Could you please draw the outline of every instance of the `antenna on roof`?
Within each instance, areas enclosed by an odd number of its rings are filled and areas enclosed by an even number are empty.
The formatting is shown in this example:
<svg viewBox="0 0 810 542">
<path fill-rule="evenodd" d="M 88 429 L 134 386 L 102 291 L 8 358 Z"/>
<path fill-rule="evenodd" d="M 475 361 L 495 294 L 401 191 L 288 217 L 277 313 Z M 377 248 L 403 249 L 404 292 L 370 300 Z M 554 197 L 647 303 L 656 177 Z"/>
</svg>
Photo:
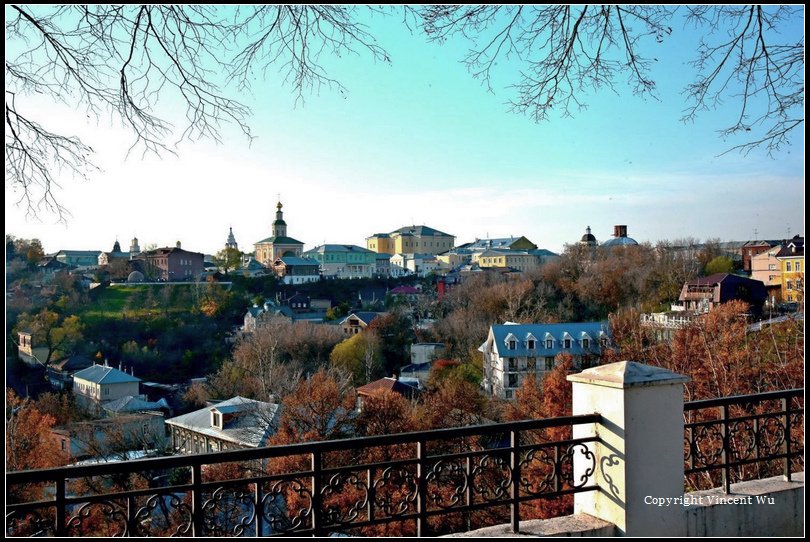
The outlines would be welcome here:
<svg viewBox="0 0 810 542">
<path fill-rule="evenodd" d="M 757 240 L 758 238 L 758 229 L 756 228 L 754 228 L 754 240 Z"/>
</svg>

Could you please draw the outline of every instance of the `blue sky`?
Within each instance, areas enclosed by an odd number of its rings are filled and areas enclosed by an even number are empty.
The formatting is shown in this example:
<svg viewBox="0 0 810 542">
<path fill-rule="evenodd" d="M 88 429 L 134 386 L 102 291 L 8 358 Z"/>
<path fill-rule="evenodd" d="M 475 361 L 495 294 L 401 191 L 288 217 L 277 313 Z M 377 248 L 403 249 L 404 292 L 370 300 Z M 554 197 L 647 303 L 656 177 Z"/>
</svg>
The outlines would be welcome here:
<svg viewBox="0 0 810 542">
<path fill-rule="evenodd" d="M 370 30 L 390 54 L 392 64 L 376 63 L 365 55 L 326 60 L 329 72 L 348 88 L 347 94 L 327 89 L 306 96 L 303 105 L 269 73 L 267 81 L 256 81 L 251 95 L 239 95 L 255 111 L 250 123 L 257 138 L 250 144 L 235 130 L 225 128 L 221 145 L 206 141 L 180 144 L 177 156 L 126 156 L 132 138 L 108 119 L 88 119 L 83 113 L 42 100 L 27 99 L 53 128 L 78 134 L 97 151 L 96 161 L 104 170 L 86 182 L 64 177 L 58 198 L 73 213 L 65 226 L 46 214 L 34 222 L 13 204 L 15 193 L 6 187 L 6 232 L 23 237 L 39 237 L 49 252 L 67 248 L 109 250 L 116 237 L 125 245 L 134 234 L 145 244 L 169 245 L 180 239 L 185 248 L 210 253 L 222 248 L 231 225 L 242 250 L 269 234 L 278 192 L 282 195 L 289 234 L 311 247 L 322 242 L 364 244 L 365 236 L 416 222 L 456 235 L 458 244 L 483 236 L 525 235 L 543 248 L 559 251 L 565 243 L 577 240 L 589 224 L 600 241 L 610 237 L 613 224 L 627 224 L 630 236 L 642 241 L 691 237 L 741 240 L 751 238 L 755 228 L 763 238 L 779 238 L 804 231 L 804 136 L 797 133 L 791 146 L 771 159 L 763 152 L 721 154 L 736 142 L 720 140 L 716 131 L 730 122 L 732 102 L 685 125 L 680 119 L 685 103 L 681 92 L 694 73 L 686 63 L 695 48 L 696 33 L 675 26 L 673 35 L 652 52 L 659 60 L 652 75 L 658 84 L 658 100 L 637 98 L 627 87 L 587 94 L 588 109 L 566 119 L 558 115 L 540 124 L 508 111 L 509 90 L 503 87 L 518 66 L 506 61 L 500 65 L 493 94 L 472 78 L 459 61 L 467 45 L 452 40 L 442 46 L 428 43 L 422 35 L 409 33 L 398 17 L 374 17 L 369 20 Z M 789 30 L 803 33 L 803 19 Z"/>
</svg>

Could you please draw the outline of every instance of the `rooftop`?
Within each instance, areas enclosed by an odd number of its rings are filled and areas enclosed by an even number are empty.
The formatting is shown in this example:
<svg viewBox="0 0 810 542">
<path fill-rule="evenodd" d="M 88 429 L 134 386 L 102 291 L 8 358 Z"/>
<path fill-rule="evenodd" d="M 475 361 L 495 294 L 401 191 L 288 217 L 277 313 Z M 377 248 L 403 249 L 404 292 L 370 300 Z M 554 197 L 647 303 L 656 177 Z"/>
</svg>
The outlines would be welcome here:
<svg viewBox="0 0 810 542">
<path fill-rule="evenodd" d="M 101 365 L 93 365 L 74 374 L 74 379 L 80 379 L 100 384 L 113 384 L 131 382 L 140 382 L 140 379 L 112 367 Z"/>
<path fill-rule="evenodd" d="M 184 428 L 205 435 L 249 447 L 257 447 L 261 445 L 275 432 L 279 414 L 279 405 L 245 398 L 240 395 L 211 406 L 202 408 L 193 412 L 166 420 L 166 424 Z M 222 414 L 234 414 L 229 420 L 223 420 L 223 429 L 212 426 L 211 415 L 212 411 L 217 411 Z"/>
</svg>

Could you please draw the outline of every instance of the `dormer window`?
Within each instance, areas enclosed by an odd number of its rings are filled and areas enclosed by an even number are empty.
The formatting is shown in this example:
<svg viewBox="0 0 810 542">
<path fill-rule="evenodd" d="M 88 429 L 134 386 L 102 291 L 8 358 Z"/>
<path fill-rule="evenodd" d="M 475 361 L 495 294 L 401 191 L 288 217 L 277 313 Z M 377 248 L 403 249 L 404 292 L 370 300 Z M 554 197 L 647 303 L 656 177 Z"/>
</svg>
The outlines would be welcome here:
<svg viewBox="0 0 810 542">
<path fill-rule="evenodd" d="M 572 344 L 572 340 L 569 338 L 565 338 L 564 341 L 564 348 L 566 349 L 570 349 Z"/>
<path fill-rule="evenodd" d="M 609 345 L 609 340 L 607 336 L 603 336 L 600 340 L 601 345 L 603 348 L 607 348 Z"/>
<path fill-rule="evenodd" d="M 510 333 L 506 336 L 505 341 L 506 345 L 509 350 L 513 350 L 517 348 L 517 338 L 511 333 Z"/>
<path fill-rule="evenodd" d="M 552 349 L 553 347 L 553 339 L 546 339 L 545 344 L 545 348 L 548 349 Z"/>
<path fill-rule="evenodd" d="M 220 413 L 216 411 L 212 411 L 211 414 L 211 421 L 212 427 L 220 429 L 222 429 L 222 424 L 221 415 Z"/>
<path fill-rule="evenodd" d="M 582 341 L 582 348 L 584 349 L 588 349 L 590 346 L 590 339 L 588 338 L 583 338 Z"/>
<path fill-rule="evenodd" d="M 536 345 L 537 341 L 536 338 L 533 334 L 529 333 L 527 333 L 526 338 L 526 345 L 527 349 L 532 350 L 536 349 Z"/>
</svg>

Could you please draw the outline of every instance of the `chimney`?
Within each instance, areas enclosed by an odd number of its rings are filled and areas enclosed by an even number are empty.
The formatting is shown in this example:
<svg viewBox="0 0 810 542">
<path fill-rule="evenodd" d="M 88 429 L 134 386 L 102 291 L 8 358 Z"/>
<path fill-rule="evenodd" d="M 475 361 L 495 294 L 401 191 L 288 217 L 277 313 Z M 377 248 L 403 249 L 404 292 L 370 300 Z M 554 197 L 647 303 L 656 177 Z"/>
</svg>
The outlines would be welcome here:
<svg viewBox="0 0 810 542">
<path fill-rule="evenodd" d="M 122 371 L 122 363 L 123 362 L 119 361 L 119 366 L 118 370 L 121 371 Z"/>
<path fill-rule="evenodd" d="M 108 361 L 107 358 L 105 358 L 104 363 L 104 367 L 109 367 Z"/>
<path fill-rule="evenodd" d="M 614 237 L 618 238 L 623 237 L 627 237 L 627 226 L 625 225 L 614 225 Z"/>
<path fill-rule="evenodd" d="M 131 366 L 130 368 L 130 372 L 131 376 L 134 376 L 134 366 Z"/>
</svg>

